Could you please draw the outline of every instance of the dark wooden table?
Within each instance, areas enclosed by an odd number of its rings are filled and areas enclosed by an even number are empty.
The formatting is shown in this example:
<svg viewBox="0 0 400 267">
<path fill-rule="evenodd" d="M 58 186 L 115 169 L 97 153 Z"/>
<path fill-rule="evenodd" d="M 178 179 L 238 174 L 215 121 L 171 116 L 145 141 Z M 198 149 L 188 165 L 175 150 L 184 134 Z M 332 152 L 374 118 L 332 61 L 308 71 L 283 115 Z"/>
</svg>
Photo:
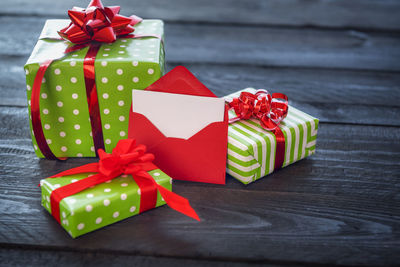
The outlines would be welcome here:
<svg viewBox="0 0 400 267">
<path fill-rule="evenodd" d="M 276 265 L 397 265 L 400 261 L 400 0 L 338 0 L 326 1 L 256 0 L 186 1 L 182 0 L 160 1 L 103 0 L 105 5 L 123 5 L 122 13 L 126 15 L 134 13 L 145 18 L 160 18 L 165 20 L 167 69 L 184 64 L 219 96 L 250 86 L 283 92 L 289 96 L 290 104 L 320 119 L 316 155 L 281 170 L 247 187 L 228 176 L 226 186 L 179 182 L 174 183 L 174 191 L 188 198 L 203 220 L 198 223 L 164 206 L 73 240 L 40 205 L 40 190 L 37 186 L 40 179 L 66 169 L 94 161 L 90 159 L 71 159 L 66 162 L 40 160 L 34 155 L 29 132 L 23 67 L 47 18 L 66 18 L 66 10 L 74 5 L 86 6 L 86 1 L 17 0 L 1 2 L 0 18 L 0 265 L 135 265 L 213 265 L 232 266 L 249 264 Z"/>
</svg>

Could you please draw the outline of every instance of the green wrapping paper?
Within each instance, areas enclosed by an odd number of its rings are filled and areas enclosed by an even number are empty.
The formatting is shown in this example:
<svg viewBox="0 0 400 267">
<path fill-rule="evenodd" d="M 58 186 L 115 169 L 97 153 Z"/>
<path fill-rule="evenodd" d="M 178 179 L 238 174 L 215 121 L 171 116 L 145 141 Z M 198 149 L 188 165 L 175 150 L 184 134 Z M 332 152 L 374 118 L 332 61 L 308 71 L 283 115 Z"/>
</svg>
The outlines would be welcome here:
<svg viewBox="0 0 400 267">
<path fill-rule="evenodd" d="M 131 175 L 122 175 L 122 176 L 87 189 L 69 197 L 63 199 L 60 203 L 61 226 L 74 238 L 79 236 L 138 214 L 140 209 L 140 189 L 133 179 Z M 41 180 L 42 198 L 42 205 L 51 215 L 50 198 L 51 192 L 55 189 L 87 177 L 90 173 L 73 175 L 56 178 L 49 178 Z M 148 172 L 155 180 L 159 184 L 172 192 L 172 179 L 166 174 L 159 169 L 156 169 Z M 165 202 L 158 191 L 157 197 L 156 208 L 165 204 Z"/>
<path fill-rule="evenodd" d="M 273 172 L 275 161 L 276 138 L 273 133 L 262 128 L 258 119 L 250 119 L 248 120 L 241 120 L 230 124 L 228 130 L 228 149 L 227 172 L 235 178 L 245 184 L 253 182 Z M 319 120 L 289 105 L 287 117 L 279 124 L 285 138 L 285 156 L 282 168 L 315 153 L 317 133 Z M 252 88 L 248 88 L 224 97 L 229 102 L 234 98 L 239 96 L 242 91 L 255 93 L 256 89 Z M 229 114 L 230 118 L 235 116 L 233 109 Z"/>
<path fill-rule="evenodd" d="M 148 37 L 140 39 L 119 38 L 113 44 L 102 44 L 95 59 L 95 76 L 105 148 L 106 153 L 111 151 L 119 140 L 127 138 L 129 109 L 131 105 L 131 95 L 132 89 L 144 89 L 162 76 L 164 71 L 164 52 L 163 43 L 159 38 Z M 62 59 L 54 61 L 48 69 L 43 80 L 40 102 L 42 124 L 45 137 L 50 148 L 56 157 L 94 157 L 95 153 L 86 94 L 83 67 L 83 60 L 88 50 L 87 46 L 78 51 L 67 54 Z M 28 104 L 30 107 L 31 91 L 35 76 L 39 68 L 39 64 L 50 57 L 63 56 L 65 50 L 71 43 L 53 38 L 60 38 L 56 32 L 69 24 L 69 20 L 48 20 L 45 25 L 40 38 L 25 66 Z M 163 22 L 159 20 L 144 20 L 135 26 L 135 34 L 164 36 L 163 31 Z M 32 124 L 30 122 L 33 146 L 38 157 L 44 157 L 38 148 L 32 129 Z"/>
</svg>

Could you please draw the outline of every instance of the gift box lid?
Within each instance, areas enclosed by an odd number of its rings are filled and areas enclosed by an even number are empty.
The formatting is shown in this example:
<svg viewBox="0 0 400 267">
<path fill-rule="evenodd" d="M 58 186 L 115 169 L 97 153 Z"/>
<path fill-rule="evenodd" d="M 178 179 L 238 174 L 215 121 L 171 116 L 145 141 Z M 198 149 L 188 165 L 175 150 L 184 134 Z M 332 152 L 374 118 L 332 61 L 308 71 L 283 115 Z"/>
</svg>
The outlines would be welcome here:
<svg viewBox="0 0 400 267">
<path fill-rule="evenodd" d="M 66 48 L 76 45 L 68 41 L 62 40 L 57 31 L 67 26 L 71 21 L 67 19 L 52 19 L 47 20 L 41 33 L 38 41 L 31 55 L 27 61 L 26 65 L 42 62 L 50 58 L 59 58 L 65 55 Z M 134 59 L 140 62 L 158 62 L 158 58 L 156 54 L 151 55 L 150 53 L 153 47 L 157 47 L 162 45 L 162 40 L 164 37 L 163 21 L 156 19 L 146 19 L 134 26 L 135 29 L 134 34 L 159 36 L 162 39 L 154 38 L 131 39 L 132 42 L 137 44 L 140 39 L 140 45 L 131 45 L 125 44 L 125 45 L 122 50 L 126 50 L 126 54 L 135 55 L 139 55 Z M 119 58 L 119 60 L 131 60 L 131 57 L 127 57 L 117 52 L 110 51 L 107 56 L 99 54 L 97 59 L 107 59 Z M 108 48 L 113 46 L 114 43 L 120 46 L 124 44 L 119 44 L 123 40 L 127 40 L 127 38 L 118 38 L 116 42 L 109 44 L 103 42 L 102 47 Z M 138 54 L 135 49 L 139 49 L 139 48 L 135 46 L 140 46 L 140 51 L 141 50 L 148 48 L 149 52 L 148 54 L 144 53 Z M 85 58 L 77 56 L 76 60 L 82 60 Z"/>
</svg>

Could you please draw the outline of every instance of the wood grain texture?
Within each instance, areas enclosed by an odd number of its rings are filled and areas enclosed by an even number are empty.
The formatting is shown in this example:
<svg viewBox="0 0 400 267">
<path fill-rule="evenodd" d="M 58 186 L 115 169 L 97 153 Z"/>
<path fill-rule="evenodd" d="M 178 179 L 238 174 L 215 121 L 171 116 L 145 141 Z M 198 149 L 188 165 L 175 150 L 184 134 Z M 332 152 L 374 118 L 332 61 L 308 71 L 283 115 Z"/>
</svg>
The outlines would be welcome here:
<svg viewBox="0 0 400 267">
<path fill-rule="evenodd" d="M 147 256 L 221 260 L 260 261 L 271 261 L 293 263 L 363 264 L 367 265 L 394 264 L 399 260 L 396 248 L 399 244 L 399 212 L 395 205 L 399 202 L 370 200 L 367 196 L 361 197 L 326 194 L 315 193 L 273 192 L 253 191 L 249 189 L 235 189 L 228 187 L 203 187 L 175 184 L 175 192 L 190 197 L 191 203 L 201 216 L 202 222 L 198 223 L 184 217 L 165 207 L 123 221 L 75 240 L 71 239 L 64 231 L 39 205 L 40 194 L 32 192 L 28 187 L 35 187 L 29 182 L 30 178 L 22 181 L 27 184 L 7 191 L 15 197 L 1 196 L 2 206 L 8 205 L 10 209 L 2 212 L 1 225 L 1 245 L 15 244 L 21 246 L 40 247 L 44 246 L 58 250 L 73 250 L 91 252 L 121 253 Z M 267 178 L 259 182 L 268 183 Z"/>
<path fill-rule="evenodd" d="M 39 249 L 35 248 L 23 249 L 20 247 L 16 249 L 0 249 L 0 259 L 2 259 L 0 266 L 47 266 L 52 263 L 56 263 L 60 266 L 94 266 L 98 267 L 103 266 L 138 266 L 142 267 L 153 266 L 174 267 L 179 266 L 209 266 L 216 267 L 263 266 L 272 267 L 281 265 L 265 263 L 254 263 L 223 261 L 216 261 L 193 259 L 143 256 L 137 256 L 129 254 L 119 253 L 84 252 L 74 251 Z"/>
<path fill-rule="evenodd" d="M 400 33 L 371 33 L 347 30 L 290 29 L 286 28 L 272 28 L 198 25 L 190 24 L 166 24 L 165 28 L 166 38 L 166 60 L 170 63 L 179 63 L 230 64 L 266 67 L 288 67 L 344 69 L 394 71 L 400 71 L 400 63 L 398 59 L 400 55 Z M 0 56 L 12 57 L 23 56 L 27 58 L 30 54 L 44 24 L 45 19 L 28 17 L 20 29 L 21 34 L 13 34 L 14 28 L 7 26 L 19 23 L 19 18 L 13 17 L 0 17 L 0 31 L 5 33 L 0 37 Z"/>
<path fill-rule="evenodd" d="M 282 91 L 300 103 L 348 104 L 374 106 L 400 107 L 400 73 L 386 72 L 357 71 L 326 69 L 292 68 L 266 68 L 255 66 L 206 64 L 196 63 L 182 63 L 191 71 L 209 88 L 218 96 L 222 96 L 249 86 L 257 88 L 266 88 L 272 91 Z M 26 62 L 26 57 L 17 57 L 8 59 L 4 58 L 8 64 L 0 64 L 0 89 L 4 94 L 0 101 L 0 105 L 27 106 L 25 75 L 22 65 Z M 167 63 L 166 70 L 168 71 L 180 64 Z"/>
<path fill-rule="evenodd" d="M 199 224 L 165 207 L 153 210 L 74 240 L 72 240 L 40 205 L 40 191 L 37 187 L 38 180 L 63 170 L 93 161 L 93 159 L 71 159 L 66 162 L 39 160 L 34 156 L 26 127 L 18 113 L 23 114 L 25 109 L 8 108 L 9 112 L 2 112 L 0 122 L 8 121 L 6 129 L 0 129 L 0 169 L 1 173 L 0 194 L 0 246 L 11 248 L 17 246 L 34 249 L 45 249 L 125 254 L 158 257 L 170 257 L 195 259 L 290 264 L 310 264 L 314 263 L 375 265 L 394 264 L 400 259 L 396 250 L 400 243 L 400 180 L 400 133 L 396 127 L 347 126 L 323 123 L 320 128 L 316 155 L 281 170 L 249 186 L 244 186 L 232 178 L 228 178 L 226 186 L 178 182 L 174 182 L 174 191 L 188 198 L 203 220 Z"/>
<path fill-rule="evenodd" d="M 297 188 L 299 193 L 311 193 L 315 190 L 325 193 L 338 194 L 344 193 L 359 194 L 367 194 L 375 192 L 370 198 L 381 196 L 379 188 L 388 189 L 393 185 L 399 187 L 400 161 L 400 131 L 395 127 L 383 127 L 331 124 L 322 123 L 318 133 L 317 149 L 318 153 L 310 158 L 285 168 L 268 177 L 276 177 L 278 179 L 267 178 L 278 183 L 268 183 L 265 188 L 262 183 L 256 182 L 245 187 L 241 184 L 232 179 L 227 179 L 234 181 L 230 185 L 237 189 L 250 188 L 262 191 L 281 191 L 285 188 Z M 40 179 L 51 175 L 57 172 L 87 163 L 94 159 L 71 159 L 65 162 L 39 160 L 33 154 L 33 150 L 30 140 L 27 112 L 25 108 L 11 108 L 1 107 L 0 112 L 0 124 L 4 126 L 0 128 L 0 150 L 3 154 L 3 167 L 2 172 L 6 172 L 12 177 L 24 171 L 18 168 L 18 159 L 13 159 L 13 156 L 7 157 L 8 152 L 12 155 L 20 155 L 31 160 L 23 164 L 28 168 L 41 168 L 43 163 L 45 167 L 39 172 L 30 172 L 24 175 L 34 176 L 36 182 Z M 368 192 L 359 191 L 351 186 L 339 187 L 342 182 L 356 184 L 361 181 L 376 185 L 368 189 Z M 303 185 L 312 180 L 315 187 L 306 192 Z M 326 179 L 309 180 L 311 175 L 317 177 L 323 174 Z M 10 161 L 15 162 L 15 169 L 6 168 Z M 215 186 L 206 184 L 195 184 L 199 187 Z M 325 166 L 331 166 L 332 170 L 326 171 Z M 192 183 L 182 183 L 183 186 Z M 281 185 L 282 181 L 288 182 Z M 400 195 L 396 197 L 400 201 Z"/>
<path fill-rule="evenodd" d="M 256 0 L 239 1 L 235 0 L 222 0 L 218 1 L 204 0 L 197 1 L 175 0 L 164 1 L 156 0 L 139 1 L 125 0 L 112 1 L 104 0 L 104 5 L 122 5 L 122 14 L 129 15 L 133 13 L 146 18 L 160 18 L 167 21 L 183 23 L 187 22 L 221 24 L 266 25 L 301 27 L 309 26 L 316 27 L 341 28 L 351 28 L 381 30 L 400 30 L 400 19 L 398 15 L 400 8 L 400 2 L 393 0 L 336 0 L 332 1 L 316 0 L 311 1 L 289 0 L 270 0 L 266 1 Z M 39 0 L 34 2 L 26 0 L 15 0 L 7 3 L 0 12 L 4 15 L 15 14 L 20 14 L 33 16 L 58 17 L 65 16 L 65 11 L 73 6 L 86 6 L 86 2 L 76 0 L 62 1 Z"/>
<path fill-rule="evenodd" d="M 378 125 L 399 125 L 400 108 L 398 99 L 400 99 L 400 73 L 385 73 L 362 71 L 323 70 L 317 69 L 267 68 L 252 66 L 211 65 L 199 64 L 184 64 L 208 87 L 220 97 L 250 86 L 258 88 L 266 88 L 273 92 L 281 92 L 287 94 L 290 100 L 290 104 L 316 117 L 325 122 Z M 23 107 L 27 105 L 25 83 L 25 75 L 21 66 L 24 62 L 23 58 L 9 59 L 7 65 L 0 65 L 0 78 L 3 82 L 0 86 L 4 96 L 0 100 L 0 106 L 18 106 Z M 166 69 L 171 69 L 177 64 L 168 64 Z"/>
<path fill-rule="evenodd" d="M 399 125 L 400 110 L 399 106 L 400 92 L 400 74 L 396 73 L 361 71 L 280 68 L 266 68 L 254 66 L 241 66 L 194 64 L 183 64 L 190 69 L 208 87 L 219 96 L 223 96 L 249 86 L 260 88 L 267 88 L 273 92 L 277 91 L 287 94 L 290 100 L 290 104 L 320 119 L 325 122 L 378 125 Z M 26 60 L 21 57 L 8 59 L 8 64 L 0 66 L 0 78 L 3 82 L 0 86 L 4 96 L 0 100 L 0 105 L 26 107 L 25 75 L 21 66 Z M 177 64 L 168 64 L 166 69 L 171 69 Z"/>
<path fill-rule="evenodd" d="M 221 96 L 249 86 L 283 92 L 289 96 L 291 105 L 321 119 L 317 142 L 317 154 L 291 165 L 247 186 L 228 176 L 226 186 L 175 181 L 173 187 L 175 192 L 188 198 L 203 221 L 196 222 L 166 207 L 157 208 L 73 240 L 40 205 L 39 180 L 64 170 L 96 160 L 92 158 L 70 159 L 65 162 L 41 160 L 34 155 L 29 132 L 23 65 L 33 49 L 46 18 L 65 18 L 67 9 L 74 5 L 87 5 L 79 1 L 15 0 L 2 6 L 0 13 L 0 176 L 0 266 L 20 265 L 41 266 L 47 264 L 108 266 L 112 265 L 169 266 L 240 266 L 244 265 L 283 266 L 359 265 L 368 266 L 397 265 L 400 261 L 400 91 L 400 2 L 392 0 L 325 0 L 213 1 L 208 0 L 190 1 L 179 0 L 159 1 L 103 0 L 106 5 L 121 5 L 125 15 L 133 13 L 149 18 L 166 19 L 166 46 L 168 69 L 180 64 L 187 66 L 209 88 Z M 18 33 L 11 25 L 18 25 Z"/>
</svg>

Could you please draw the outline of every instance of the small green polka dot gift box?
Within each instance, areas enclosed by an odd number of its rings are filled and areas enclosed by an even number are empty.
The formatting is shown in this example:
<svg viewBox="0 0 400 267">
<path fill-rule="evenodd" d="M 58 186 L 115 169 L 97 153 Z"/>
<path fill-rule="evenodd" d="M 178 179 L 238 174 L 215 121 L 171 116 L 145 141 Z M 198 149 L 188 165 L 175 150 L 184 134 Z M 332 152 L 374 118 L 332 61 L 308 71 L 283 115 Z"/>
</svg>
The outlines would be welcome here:
<svg viewBox="0 0 400 267">
<path fill-rule="evenodd" d="M 47 20 L 40 37 L 32 53 L 25 66 L 28 104 L 33 145 L 37 156 L 49 158 L 40 146 L 46 146 L 56 158 L 69 157 L 94 157 L 98 148 L 103 148 L 109 153 L 118 141 L 127 137 L 129 109 L 131 104 L 131 95 L 132 89 L 144 89 L 162 76 L 164 71 L 163 24 L 162 20 L 143 20 L 133 26 L 135 35 L 127 36 L 119 36 L 113 43 L 91 43 L 75 44 L 60 38 L 59 31 L 69 25 L 70 20 Z M 53 60 L 45 71 L 41 84 L 34 84 L 35 80 L 48 60 Z M 38 104 L 33 107 L 35 100 L 33 91 L 39 85 L 40 91 L 37 97 Z M 33 121 L 39 119 L 39 125 Z M 39 111 L 32 113 L 30 109 Z M 94 125 L 98 126 L 94 133 Z M 110 9 L 111 11 L 115 13 L 116 9 Z M 36 130 L 32 127 L 42 128 Z M 43 134 L 35 132 L 40 130 Z M 94 62 L 89 61 L 93 58 Z"/>
<path fill-rule="evenodd" d="M 257 180 L 273 172 L 274 170 L 285 167 L 315 153 L 318 126 L 319 120 L 291 106 L 287 105 L 287 97 L 285 102 L 275 101 L 275 99 L 287 96 L 277 93 L 271 95 L 265 90 L 257 90 L 253 88 L 248 88 L 224 97 L 226 101 L 232 107 L 229 111 L 230 123 L 228 129 L 228 147 L 227 172 L 242 183 L 248 184 Z M 245 117 L 247 111 L 250 118 L 239 118 L 237 110 Z M 264 100 L 265 108 L 261 107 Z M 249 106 L 254 107 L 254 109 L 249 108 Z M 280 97 L 275 98 L 276 94 Z M 265 117 L 265 114 L 270 117 Z"/>
<path fill-rule="evenodd" d="M 123 175 L 110 181 L 85 190 L 72 196 L 63 199 L 60 203 L 61 226 L 74 238 L 101 228 L 135 215 L 139 214 L 140 202 L 140 189 L 133 179 L 131 175 Z M 95 173 L 85 173 L 83 174 L 66 176 L 57 178 L 49 178 L 41 180 L 42 196 L 42 205 L 51 215 L 50 200 L 51 192 L 55 189 L 65 185 L 73 183 Z M 172 190 L 172 179 L 159 169 L 148 172 L 156 182 L 169 190 Z M 165 204 L 159 192 L 157 197 L 156 208 Z"/>
<path fill-rule="evenodd" d="M 116 147 L 110 155 L 100 148 L 99 153 L 100 159 L 98 163 L 92 163 L 65 171 L 46 179 L 41 180 L 42 198 L 42 205 L 60 224 L 73 238 L 77 237 L 143 212 L 166 204 L 170 207 L 196 220 L 200 220 L 196 213 L 191 207 L 188 200 L 172 192 L 172 179 L 152 163 L 154 155 L 146 153 L 145 145 L 137 145 L 134 139 L 125 139 L 118 142 Z"/>
</svg>

